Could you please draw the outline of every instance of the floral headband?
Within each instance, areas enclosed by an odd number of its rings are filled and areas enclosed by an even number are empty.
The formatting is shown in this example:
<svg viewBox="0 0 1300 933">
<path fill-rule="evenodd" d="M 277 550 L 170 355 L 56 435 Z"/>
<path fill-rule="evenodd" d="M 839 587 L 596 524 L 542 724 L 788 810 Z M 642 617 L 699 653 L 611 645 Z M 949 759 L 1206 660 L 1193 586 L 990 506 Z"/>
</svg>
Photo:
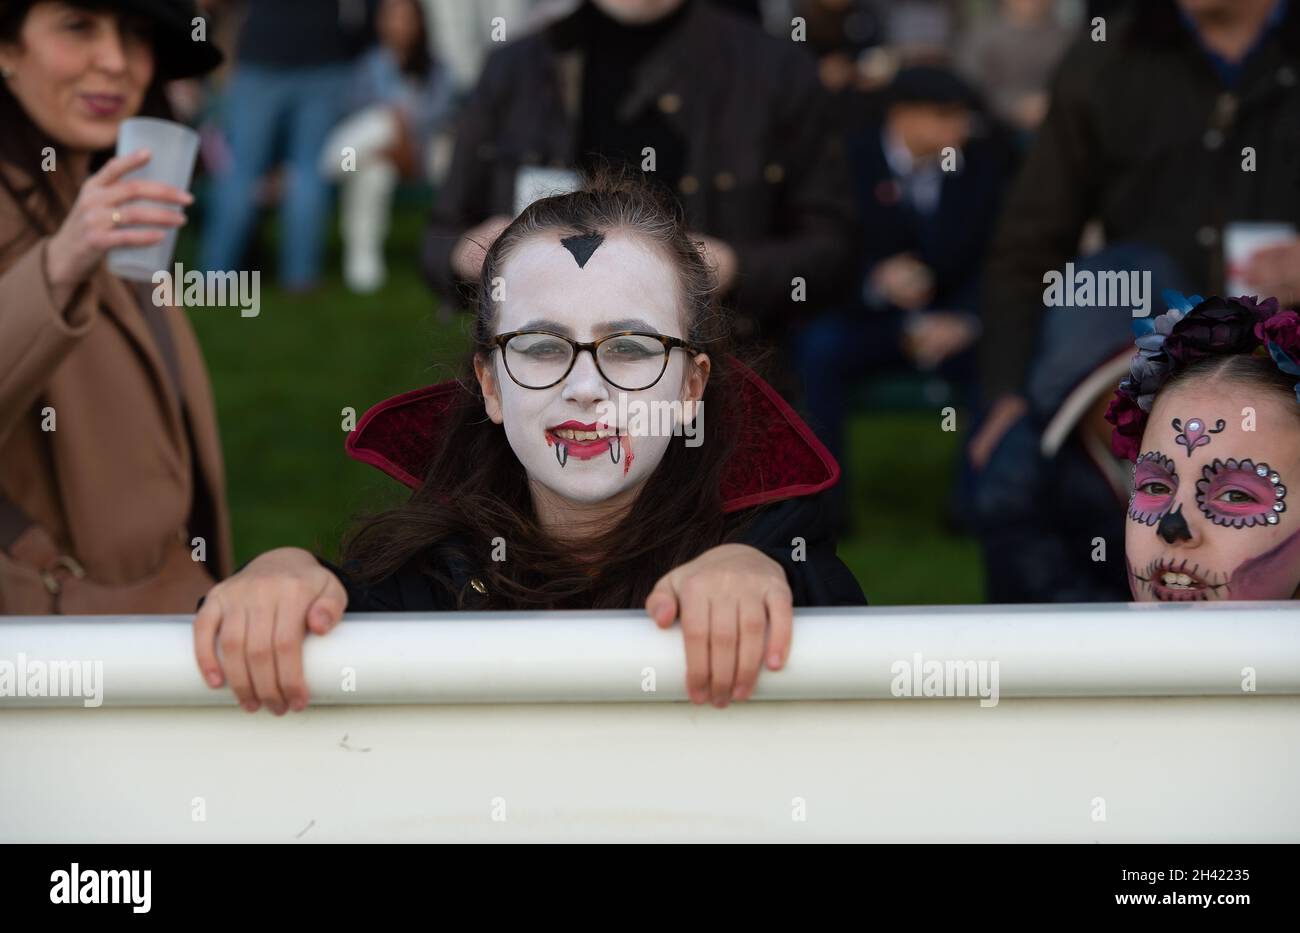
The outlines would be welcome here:
<svg viewBox="0 0 1300 933">
<path fill-rule="evenodd" d="M 1129 375 L 1121 382 L 1104 416 L 1114 426 L 1111 445 L 1115 455 L 1135 461 L 1155 396 L 1173 374 L 1206 357 L 1242 354 L 1268 355 L 1281 370 L 1300 379 L 1300 314 L 1293 310 L 1280 310 L 1274 297 L 1258 303 L 1255 297 L 1214 298 L 1188 297 L 1166 289 L 1161 295 L 1171 310 L 1157 317 L 1136 319 L 1133 324 L 1138 349 L 1131 362 Z M 1300 404 L 1300 382 L 1295 389 Z"/>
</svg>

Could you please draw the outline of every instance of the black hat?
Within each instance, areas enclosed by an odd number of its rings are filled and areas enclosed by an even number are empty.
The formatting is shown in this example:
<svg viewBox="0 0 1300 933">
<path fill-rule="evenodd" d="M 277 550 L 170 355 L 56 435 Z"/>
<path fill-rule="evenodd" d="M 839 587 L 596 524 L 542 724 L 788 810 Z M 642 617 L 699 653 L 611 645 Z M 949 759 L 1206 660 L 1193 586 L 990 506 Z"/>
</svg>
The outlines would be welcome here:
<svg viewBox="0 0 1300 933">
<path fill-rule="evenodd" d="M 158 75 L 165 79 L 185 78 L 200 75 L 212 70 L 222 62 L 223 55 L 207 36 L 208 22 L 202 21 L 202 40 L 194 39 L 201 17 L 193 0 L 70 0 L 73 5 L 98 9 L 107 8 L 118 13 L 141 18 L 152 25 L 156 68 Z"/>
<path fill-rule="evenodd" d="M 982 102 L 977 91 L 952 69 L 934 65 L 918 65 L 901 68 L 886 90 L 887 103 L 923 103 L 943 105 L 961 105 L 973 110 L 982 110 Z"/>
</svg>

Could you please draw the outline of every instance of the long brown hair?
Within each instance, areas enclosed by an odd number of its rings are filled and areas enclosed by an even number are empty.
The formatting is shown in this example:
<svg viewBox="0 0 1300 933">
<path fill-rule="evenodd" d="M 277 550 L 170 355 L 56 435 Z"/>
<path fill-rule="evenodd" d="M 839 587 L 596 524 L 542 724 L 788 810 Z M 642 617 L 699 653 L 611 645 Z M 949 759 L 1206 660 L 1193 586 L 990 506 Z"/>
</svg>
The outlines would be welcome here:
<svg viewBox="0 0 1300 933">
<path fill-rule="evenodd" d="M 361 523 L 344 546 L 344 563 L 359 581 L 383 580 L 413 560 L 424 573 L 441 577 L 435 547 L 453 546 L 485 582 L 491 608 L 631 608 L 641 604 L 661 575 L 736 534 L 745 517 L 724 515 L 720 486 L 723 468 L 735 442 L 736 389 L 727 359 L 731 349 L 726 317 L 710 301 L 714 277 L 687 231 L 677 203 L 635 176 L 603 174 L 587 181 L 579 191 L 534 202 L 500 235 L 487 252 L 477 290 L 472 349 L 461 380 L 464 389 L 448 413 L 449 425 L 440 450 L 434 451 L 423 484 L 404 505 Z M 500 427 L 485 418 L 483 394 L 473 372 L 474 355 L 491 360 L 497 317 L 490 286 L 514 248 L 526 239 L 545 232 L 580 235 L 626 229 L 651 241 L 678 271 L 685 338 L 708 353 L 713 363 L 703 397 L 703 442 L 691 448 L 674 436 L 661 462 L 644 483 L 624 519 L 595 538 L 591 548 L 600 560 L 584 563 L 544 531 L 535 518 L 527 476 Z M 493 539 L 506 541 L 506 560 L 492 561 Z"/>
<path fill-rule="evenodd" d="M 423 4 L 418 0 L 404 0 L 415 16 L 417 27 L 414 33 L 407 37 L 411 43 L 408 52 L 398 64 L 401 73 L 420 79 L 426 79 L 432 71 L 434 62 L 430 51 L 431 41 L 428 22 Z"/>
</svg>

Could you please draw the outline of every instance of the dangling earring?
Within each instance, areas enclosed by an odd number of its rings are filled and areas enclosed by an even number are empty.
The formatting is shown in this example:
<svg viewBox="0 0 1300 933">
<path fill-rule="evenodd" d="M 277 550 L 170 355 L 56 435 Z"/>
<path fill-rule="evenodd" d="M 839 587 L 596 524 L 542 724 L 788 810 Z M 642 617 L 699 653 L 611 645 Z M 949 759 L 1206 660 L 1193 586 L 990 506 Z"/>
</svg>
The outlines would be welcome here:
<svg viewBox="0 0 1300 933">
<path fill-rule="evenodd" d="M 7 67 L 0 67 L 0 75 L 4 80 L 8 80 L 12 78 L 14 74 L 14 69 Z"/>
</svg>

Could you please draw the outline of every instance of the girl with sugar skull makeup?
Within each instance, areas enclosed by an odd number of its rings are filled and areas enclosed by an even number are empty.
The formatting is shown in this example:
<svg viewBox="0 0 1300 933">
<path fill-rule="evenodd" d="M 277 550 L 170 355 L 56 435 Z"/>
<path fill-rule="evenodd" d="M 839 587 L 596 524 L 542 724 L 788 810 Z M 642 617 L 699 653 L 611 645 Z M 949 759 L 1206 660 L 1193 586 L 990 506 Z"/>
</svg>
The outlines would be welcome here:
<svg viewBox="0 0 1300 933">
<path fill-rule="evenodd" d="M 608 177 L 529 206 L 491 245 L 483 265 L 471 353 L 463 379 L 401 395 L 370 409 L 348 440 L 348 451 L 416 489 L 405 505 L 367 520 L 349 537 L 340 569 L 292 547 L 266 553 L 210 592 L 195 619 L 196 659 L 210 686 L 229 684 L 246 709 L 302 709 L 309 700 L 300 662 L 303 637 L 328 633 L 347 608 L 355 611 L 643 608 L 661 628 L 682 623 L 690 698 L 719 706 L 751 696 L 761 666 L 779 670 L 789 653 L 793 606 L 865 604 L 857 582 L 837 557 L 819 492 L 838 481 L 839 467 L 802 421 L 758 376 L 729 355 L 724 318 L 710 303 L 712 275 L 676 208 L 640 181 Z"/>
<path fill-rule="evenodd" d="M 1144 325 L 1129 376 L 1121 384 L 1106 416 L 1116 426 L 1111 440 L 1115 453 L 1135 461 L 1134 485 L 1126 527 L 1126 557 L 1131 590 L 1136 601 L 1184 601 L 1300 598 L 1300 514 L 1288 510 L 1288 483 L 1300 483 L 1300 322 L 1296 311 L 1279 311 L 1275 299 L 1258 304 L 1252 298 L 1208 299 L 1168 295 L 1173 309 Z"/>
</svg>

